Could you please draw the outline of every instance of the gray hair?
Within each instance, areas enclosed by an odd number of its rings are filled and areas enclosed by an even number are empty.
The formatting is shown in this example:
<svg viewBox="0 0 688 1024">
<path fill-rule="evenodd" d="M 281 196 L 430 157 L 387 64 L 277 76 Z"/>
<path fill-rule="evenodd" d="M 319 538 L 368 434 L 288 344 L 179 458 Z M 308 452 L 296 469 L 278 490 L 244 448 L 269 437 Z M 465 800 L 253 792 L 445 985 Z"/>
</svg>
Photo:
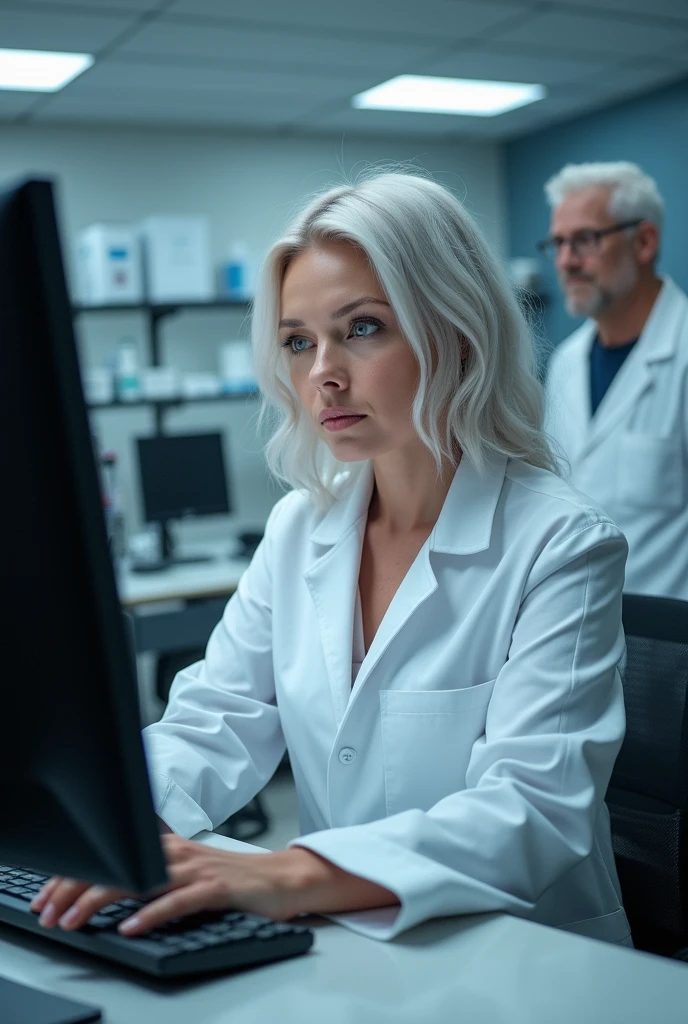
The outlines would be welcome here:
<svg viewBox="0 0 688 1024">
<path fill-rule="evenodd" d="M 654 179 L 643 172 L 639 166 L 630 162 L 621 161 L 575 164 L 569 164 L 547 181 L 544 187 L 550 207 L 558 206 L 568 195 L 589 187 L 600 186 L 608 187 L 611 191 L 608 209 L 610 215 L 622 221 L 640 219 L 650 221 L 661 233 L 664 217 L 664 203 Z"/>
<path fill-rule="evenodd" d="M 333 188 L 313 200 L 268 252 L 260 272 L 254 304 L 252 335 L 256 370 L 263 397 L 262 418 L 272 413 L 275 419 L 266 450 L 268 465 L 275 476 L 286 484 L 306 491 L 324 509 L 335 500 L 334 480 L 345 466 L 333 457 L 325 442 L 318 438 L 291 385 L 285 351 L 278 343 L 281 286 L 287 267 L 298 254 L 322 241 L 346 241 L 364 250 L 419 364 L 419 383 L 412 410 L 415 429 L 436 460 L 438 469 L 445 458 L 455 460 L 456 444 L 479 471 L 493 452 L 552 470 L 555 462 L 542 429 L 543 393 L 537 377 L 533 339 L 510 282 L 472 218 L 448 189 L 418 175 L 377 171 L 352 184 Z M 462 343 L 467 343 L 468 357 L 462 362 Z"/>
</svg>

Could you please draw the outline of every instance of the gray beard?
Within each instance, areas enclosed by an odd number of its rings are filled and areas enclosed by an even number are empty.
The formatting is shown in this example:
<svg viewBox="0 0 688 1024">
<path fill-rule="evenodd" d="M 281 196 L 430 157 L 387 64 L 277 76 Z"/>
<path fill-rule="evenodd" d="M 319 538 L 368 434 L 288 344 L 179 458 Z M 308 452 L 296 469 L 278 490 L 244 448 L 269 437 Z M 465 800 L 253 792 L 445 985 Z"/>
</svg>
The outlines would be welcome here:
<svg viewBox="0 0 688 1024">
<path fill-rule="evenodd" d="M 566 311 L 573 317 L 595 317 L 599 315 L 611 306 L 616 296 L 609 292 L 599 288 L 595 288 L 587 301 L 574 301 L 572 297 L 567 294 L 565 300 Z"/>
</svg>

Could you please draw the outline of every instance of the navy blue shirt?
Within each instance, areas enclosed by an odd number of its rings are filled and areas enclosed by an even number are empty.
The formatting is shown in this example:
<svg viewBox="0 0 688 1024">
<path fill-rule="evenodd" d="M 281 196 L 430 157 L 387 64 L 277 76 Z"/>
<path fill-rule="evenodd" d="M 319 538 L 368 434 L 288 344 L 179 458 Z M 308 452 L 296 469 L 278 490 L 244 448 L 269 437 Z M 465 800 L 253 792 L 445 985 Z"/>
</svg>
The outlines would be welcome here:
<svg viewBox="0 0 688 1024">
<path fill-rule="evenodd" d="M 599 338 L 596 334 L 591 350 L 590 358 L 591 412 L 593 416 L 617 373 L 630 353 L 638 339 L 634 339 L 621 346 L 606 348 L 600 344 Z"/>
</svg>

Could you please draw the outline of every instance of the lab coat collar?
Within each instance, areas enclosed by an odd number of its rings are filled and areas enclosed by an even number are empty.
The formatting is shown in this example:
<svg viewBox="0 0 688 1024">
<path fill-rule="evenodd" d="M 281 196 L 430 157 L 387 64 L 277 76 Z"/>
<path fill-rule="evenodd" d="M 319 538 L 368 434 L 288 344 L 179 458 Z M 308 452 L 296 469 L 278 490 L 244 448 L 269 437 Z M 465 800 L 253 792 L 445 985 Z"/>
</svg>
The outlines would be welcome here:
<svg viewBox="0 0 688 1024">
<path fill-rule="evenodd" d="M 352 656 L 355 603 L 366 518 L 373 486 L 372 465 L 364 466 L 341 498 L 326 514 L 311 535 L 311 541 L 320 547 L 313 562 L 303 575 L 311 594 L 320 632 L 336 720 L 340 728 L 371 673 L 399 632 L 437 587 L 430 556 L 433 551 L 461 555 L 484 550 L 489 546 L 494 516 L 504 479 L 507 457 L 492 457 L 482 473 L 478 473 L 467 459 L 463 459 L 455 475 L 428 544 L 415 560 L 392 600 L 361 667 L 352 691 Z"/>
<path fill-rule="evenodd" d="M 596 329 L 593 322 L 588 335 L 584 335 L 586 343 L 586 357 L 580 364 L 588 382 L 586 398 L 590 425 L 588 437 L 579 455 L 584 455 L 607 437 L 612 429 L 621 421 L 653 379 L 652 364 L 672 357 L 675 353 L 683 311 L 683 303 L 676 301 L 680 293 L 675 284 L 665 277 L 662 287 L 637 343 L 614 378 L 594 417 L 590 418 L 589 407 L 589 351 Z"/>
<path fill-rule="evenodd" d="M 505 476 L 507 457 L 499 455 L 492 455 L 487 458 L 484 469 L 480 473 L 467 458 L 463 458 L 452 481 L 439 517 L 430 537 L 430 550 L 443 553 L 462 555 L 480 552 L 489 548 L 493 519 Z M 374 484 L 372 466 L 368 463 L 339 500 L 326 513 L 311 535 L 311 541 L 316 544 L 329 547 L 344 539 L 351 529 L 367 514 Z M 341 480 L 340 487 L 346 489 L 346 480 Z"/>
<path fill-rule="evenodd" d="M 483 551 L 489 547 L 494 517 L 504 480 L 508 460 L 505 455 L 489 455 L 484 468 L 480 473 L 466 457 L 462 458 L 449 490 L 437 522 L 430 538 L 430 550 L 441 553 L 466 555 Z"/>
<path fill-rule="evenodd" d="M 663 284 L 640 337 L 637 347 L 646 363 L 661 361 L 673 357 L 676 351 L 680 331 L 685 315 L 685 306 L 679 299 L 683 295 L 670 277 L 662 277 Z"/>
</svg>

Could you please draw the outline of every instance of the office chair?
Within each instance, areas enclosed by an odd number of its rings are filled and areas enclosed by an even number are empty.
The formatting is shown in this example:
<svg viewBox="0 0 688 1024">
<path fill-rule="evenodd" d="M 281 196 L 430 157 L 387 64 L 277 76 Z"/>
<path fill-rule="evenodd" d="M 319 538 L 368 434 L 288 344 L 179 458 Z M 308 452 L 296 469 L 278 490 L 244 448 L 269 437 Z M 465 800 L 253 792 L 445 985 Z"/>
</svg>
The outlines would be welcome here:
<svg viewBox="0 0 688 1024">
<path fill-rule="evenodd" d="M 627 660 L 622 674 L 627 718 L 626 735 L 612 775 L 606 799 L 610 811 L 613 846 L 625 906 L 636 948 L 688 961 L 688 602 L 628 594 L 623 596 L 623 618 L 627 647 Z"/>
<path fill-rule="evenodd" d="M 270 820 L 259 794 L 215 830 L 236 839 L 245 842 L 253 842 L 263 835 L 269 828 Z M 171 686 L 177 672 L 204 658 L 206 651 L 202 648 L 159 654 L 156 669 L 156 694 L 163 703 L 167 703 Z"/>
</svg>

